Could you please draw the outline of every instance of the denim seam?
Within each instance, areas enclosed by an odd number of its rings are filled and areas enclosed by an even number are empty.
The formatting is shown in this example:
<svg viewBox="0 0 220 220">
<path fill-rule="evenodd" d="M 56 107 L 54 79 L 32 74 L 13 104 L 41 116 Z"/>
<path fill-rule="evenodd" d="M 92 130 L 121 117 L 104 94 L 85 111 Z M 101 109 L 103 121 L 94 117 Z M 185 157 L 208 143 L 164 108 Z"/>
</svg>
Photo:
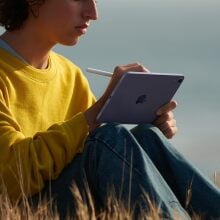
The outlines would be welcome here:
<svg viewBox="0 0 220 220">
<path fill-rule="evenodd" d="M 122 155 L 118 154 L 119 153 L 110 147 L 110 144 L 107 143 L 102 140 L 102 139 L 96 137 L 94 138 L 90 138 L 86 141 L 98 141 L 102 143 L 111 151 L 125 163 L 129 168 L 133 168 L 135 172 L 136 172 L 141 176 L 143 176 L 141 172 L 136 168 L 130 165 L 130 162 L 125 159 L 122 157 L 120 156 Z"/>
</svg>

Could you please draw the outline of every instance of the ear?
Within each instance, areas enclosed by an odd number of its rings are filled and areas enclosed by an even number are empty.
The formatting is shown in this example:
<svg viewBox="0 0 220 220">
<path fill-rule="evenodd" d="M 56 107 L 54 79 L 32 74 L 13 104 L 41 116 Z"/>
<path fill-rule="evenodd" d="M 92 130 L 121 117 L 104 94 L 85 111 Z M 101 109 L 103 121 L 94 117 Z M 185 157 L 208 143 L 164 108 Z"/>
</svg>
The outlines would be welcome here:
<svg viewBox="0 0 220 220">
<path fill-rule="evenodd" d="M 29 10 L 30 12 L 35 18 L 39 16 L 39 9 L 41 5 L 46 1 L 44 0 L 27 0 L 27 2 L 29 6 Z"/>
</svg>

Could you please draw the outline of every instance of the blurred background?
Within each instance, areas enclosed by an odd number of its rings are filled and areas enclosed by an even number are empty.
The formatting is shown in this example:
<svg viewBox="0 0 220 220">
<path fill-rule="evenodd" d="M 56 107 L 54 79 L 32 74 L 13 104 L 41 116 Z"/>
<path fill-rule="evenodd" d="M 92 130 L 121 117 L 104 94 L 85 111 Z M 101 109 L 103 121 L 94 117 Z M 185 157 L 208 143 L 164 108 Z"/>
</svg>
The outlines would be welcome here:
<svg viewBox="0 0 220 220">
<path fill-rule="evenodd" d="M 86 35 L 82 37 L 79 44 L 73 47 L 56 46 L 54 49 L 68 58 L 81 67 L 89 81 L 92 89 L 97 98 L 101 96 L 109 81 L 106 77 L 94 75 L 85 72 L 86 67 L 92 67 L 110 71 L 118 64 L 125 64 L 136 61 L 141 62 L 153 72 L 181 73 L 185 75 L 185 80 L 175 97 L 179 105 L 175 112 L 176 117 L 178 124 L 179 132 L 171 141 L 174 146 L 211 178 L 215 171 L 220 171 L 220 114 L 220 30 L 219 26 L 220 16 L 220 0 L 165 0 L 110 0 L 112 1 L 98 0 L 99 20 L 92 23 Z"/>
</svg>

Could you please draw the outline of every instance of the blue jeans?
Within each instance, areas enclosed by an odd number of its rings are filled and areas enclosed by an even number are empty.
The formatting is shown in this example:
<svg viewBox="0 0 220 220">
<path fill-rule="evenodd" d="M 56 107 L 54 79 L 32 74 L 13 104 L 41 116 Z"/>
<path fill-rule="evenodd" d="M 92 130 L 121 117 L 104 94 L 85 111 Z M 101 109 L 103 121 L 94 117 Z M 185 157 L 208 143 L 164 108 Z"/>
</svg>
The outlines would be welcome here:
<svg viewBox="0 0 220 220">
<path fill-rule="evenodd" d="M 139 125 L 130 131 L 121 125 L 112 123 L 97 128 L 93 133 L 88 136 L 83 153 L 77 155 L 56 180 L 48 182 L 41 194 L 43 197 L 48 196 L 53 198 L 62 220 L 66 217 L 67 213 L 74 216 L 75 210 L 75 206 L 72 193 L 69 188 L 71 187 L 73 182 L 77 185 L 82 195 L 85 195 L 86 187 L 90 189 L 97 209 L 105 207 L 107 197 L 110 189 L 114 189 L 115 196 L 123 202 L 125 207 L 134 209 L 134 216 L 138 216 L 141 210 L 148 210 L 149 206 L 143 191 L 149 196 L 150 200 L 160 209 L 162 219 L 174 219 L 176 214 L 183 219 L 190 219 L 190 215 L 195 212 L 200 214 L 207 219 L 215 219 L 220 218 L 220 190 L 212 183 L 198 170 L 174 149 L 157 127 L 150 125 Z M 187 193 L 190 187 L 191 193 L 191 198 L 186 208 Z M 36 195 L 31 198 L 35 205 L 38 201 L 39 195 Z"/>
</svg>

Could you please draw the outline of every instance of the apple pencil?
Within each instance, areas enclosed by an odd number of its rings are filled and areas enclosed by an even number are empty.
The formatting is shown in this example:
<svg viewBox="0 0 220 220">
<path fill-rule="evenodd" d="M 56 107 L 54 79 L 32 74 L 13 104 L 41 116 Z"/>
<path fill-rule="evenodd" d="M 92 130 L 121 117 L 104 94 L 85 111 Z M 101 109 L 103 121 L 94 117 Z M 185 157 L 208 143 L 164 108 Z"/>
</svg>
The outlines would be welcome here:
<svg viewBox="0 0 220 220">
<path fill-rule="evenodd" d="M 111 77 L 112 77 L 113 73 L 109 72 L 96 69 L 92 68 L 87 68 L 86 71 L 92 73 L 104 76 Z"/>
</svg>

